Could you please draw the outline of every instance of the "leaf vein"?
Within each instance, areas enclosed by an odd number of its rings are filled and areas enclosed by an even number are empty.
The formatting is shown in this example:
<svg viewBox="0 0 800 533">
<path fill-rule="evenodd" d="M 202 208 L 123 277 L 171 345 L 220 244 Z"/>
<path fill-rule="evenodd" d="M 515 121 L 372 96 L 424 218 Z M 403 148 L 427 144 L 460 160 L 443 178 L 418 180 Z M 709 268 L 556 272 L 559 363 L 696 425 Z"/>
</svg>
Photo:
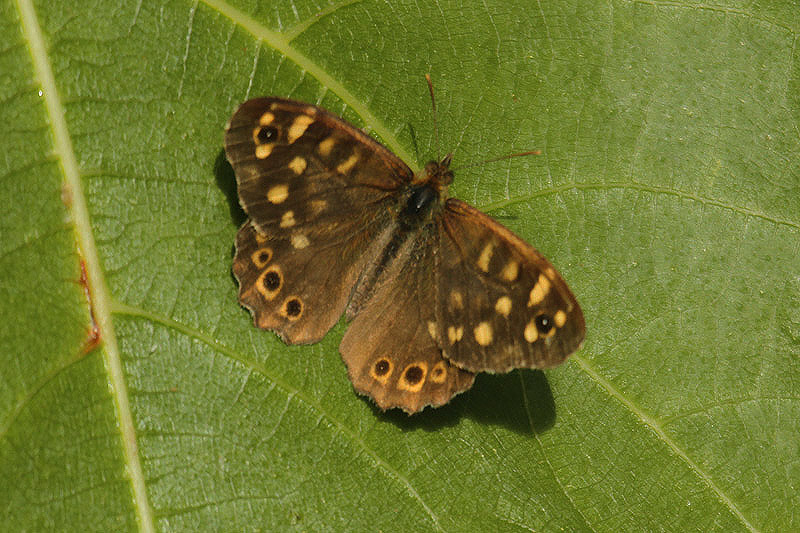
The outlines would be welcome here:
<svg viewBox="0 0 800 533">
<path fill-rule="evenodd" d="M 323 409 L 322 405 L 314 401 L 298 389 L 269 372 L 268 368 L 262 364 L 246 359 L 238 354 L 235 350 L 204 333 L 180 322 L 153 312 L 119 302 L 113 302 L 112 311 L 117 314 L 145 319 L 177 331 L 205 344 L 225 356 L 240 363 L 246 367 L 258 372 L 268 379 L 281 389 L 292 399 L 296 399 L 310 408 L 320 413 L 320 418 L 324 417 L 344 435 L 361 448 L 361 449 L 387 477 L 402 485 L 408 493 L 424 510 L 432 522 L 436 530 L 443 531 L 437 516 L 419 494 L 409 480 L 390 464 L 382 458 L 355 432 L 350 429 L 342 422 Z"/>
<path fill-rule="evenodd" d="M 707 472 L 700 467 L 665 431 L 660 423 L 620 392 L 611 382 L 606 379 L 582 357 L 576 354 L 572 358 L 591 379 L 611 396 L 616 399 L 645 425 L 651 429 L 661 441 L 669 447 L 689 468 L 716 496 L 721 503 L 735 516 L 741 521 L 742 525 L 752 532 L 758 531 L 750 522 L 729 496 L 722 491 Z"/>
<path fill-rule="evenodd" d="M 361 117 L 392 151 L 405 161 L 415 161 L 386 124 L 370 111 L 368 107 L 341 83 L 319 65 L 291 45 L 285 34 L 281 34 L 269 29 L 248 15 L 222 0 L 204 0 L 205 4 L 227 17 L 234 23 L 243 28 L 260 41 L 264 42 L 291 60 L 299 67 L 315 78 L 321 85 L 335 94 Z"/>
<path fill-rule="evenodd" d="M 683 199 L 692 200 L 708 206 L 718 207 L 751 217 L 758 218 L 779 225 L 787 226 L 796 229 L 800 229 L 800 223 L 792 220 L 771 215 L 751 208 L 738 206 L 730 203 L 681 190 L 668 187 L 650 185 L 634 182 L 609 182 L 605 183 L 595 182 L 586 182 L 582 183 L 570 183 L 539 190 L 528 194 L 521 195 L 482 205 L 480 209 L 487 212 L 507 207 L 539 197 L 558 194 L 572 190 L 582 190 L 627 189 L 673 196 Z"/>
<path fill-rule="evenodd" d="M 530 428 L 539 449 L 546 464 L 552 475 L 555 482 L 558 486 L 571 506 L 577 513 L 583 521 L 588 530 L 595 531 L 587 518 L 576 504 L 572 497 L 562 483 L 548 456 L 541 440 L 536 430 L 524 381 L 525 381 L 524 375 L 521 371 L 517 370 L 520 380 L 524 405 Z"/>
</svg>

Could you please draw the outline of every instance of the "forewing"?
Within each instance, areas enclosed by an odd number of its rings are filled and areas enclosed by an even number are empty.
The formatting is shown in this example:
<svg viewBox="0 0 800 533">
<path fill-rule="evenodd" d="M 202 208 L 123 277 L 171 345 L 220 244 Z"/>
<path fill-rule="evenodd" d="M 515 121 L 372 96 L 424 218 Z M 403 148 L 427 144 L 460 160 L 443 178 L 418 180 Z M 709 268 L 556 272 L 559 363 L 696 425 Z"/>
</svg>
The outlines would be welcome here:
<svg viewBox="0 0 800 533">
<path fill-rule="evenodd" d="M 581 308 L 562 277 L 542 254 L 493 219 L 461 201 L 451 198 L 446 203 L 439 219 L 440 243 L 437 272 L 437 322 L 443 331 L 442 346 L 445 354 L 454 364 L 472 372 L 506 372 L 514 368 L 546 368 L 558 365 L 581 346 L 585 336 L 585 323 Z"/>
<path fill-rule="evenodd" d="M 453 396 L 470 388 L 474 381 L 474 375 L 453 365 L 444 357 L 440 348 L 434 307 L 435 281 L 435 228 L 431 227 L 406 242 L 399 252 L 398 257 L 378 281 L 373 294 L 350 324 L 340 346 L 340 351 L 347 366 L 350 378 L 358 392 L 371 397 L 381 409 L 400 408 L 409 413 L 418 412 L 428 405 L 439 406 L 447 403 Z"/>
<path fill-rule="evenodd" d="M 225 152 L 236 174 L 240 203 L 250 218 L 239 230 L 233 269 L 240 286 L 239 301 L 253 313 L 256 326 L 276 331 L 288 343 L 314 342 L 322 338 L 343 312 L 359 273 L 376 250 L 390 221 L 389 209 L 395 201 L 394 192 L 413 178 L 406 165 L 384 147 L 356 128 L 318 107 L 279 98 L 259 98 L 243 103 L 232 117 L 225 133 Z"/>
</svg>

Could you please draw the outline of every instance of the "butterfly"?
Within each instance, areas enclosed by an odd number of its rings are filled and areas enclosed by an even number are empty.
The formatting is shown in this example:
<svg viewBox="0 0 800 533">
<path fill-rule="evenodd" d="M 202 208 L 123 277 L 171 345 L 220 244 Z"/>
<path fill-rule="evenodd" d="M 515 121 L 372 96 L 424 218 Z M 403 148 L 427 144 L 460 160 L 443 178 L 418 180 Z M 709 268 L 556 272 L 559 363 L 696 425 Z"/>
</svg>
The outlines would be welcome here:
<svg viewBox="0 0 800 533">
<path fill-rule="evenodd" d="M 457 198 L 447 196 L 448 185 L 452 182 L 451 155 L 429 163 L 416 174 L 392 152 L 358 128 L 318 106 L 273 96 L 246 100 L 232 115 L 225 132 L 225 153 L 236 174 L 239 202 L 249 218 L 237 233 L 233 272 L 239 284 L 239 302 L 251 312 L 256 327 L 276 332 L 287 344 L 305 344 L 320 341 L 344 313 L 349 324 L 339 348 L 356 392 L 370 397 L 381 409 L 399 408 L 412 415 L 428 406 L 440 406 L 472 386 L 477 372 L 504 373 L 516 368 L 549 368 L 559 364 L 580 347 L 586 334 L 582 310 L 562 277 L 542 254 L 498 222 Z"/>
</svg>

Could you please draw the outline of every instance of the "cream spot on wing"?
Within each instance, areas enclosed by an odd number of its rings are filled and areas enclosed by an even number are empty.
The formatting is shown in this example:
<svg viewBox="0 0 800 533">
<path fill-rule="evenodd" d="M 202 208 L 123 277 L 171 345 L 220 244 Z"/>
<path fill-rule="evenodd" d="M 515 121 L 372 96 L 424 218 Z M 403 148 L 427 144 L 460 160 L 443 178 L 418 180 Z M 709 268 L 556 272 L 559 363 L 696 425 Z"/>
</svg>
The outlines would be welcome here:
<svg viewBox="0 0 800 533">
<path fill-rule="evenodd" d="M 484 247 L 478 259 L 477 264 L 480 269 L 484 272 L 488 272 L 489 268 L 489 264 L 493 253 L 494 245 L 493 243 L 489 242 Z"/>
<path fill-rule="evenodd" d="M 315 215 L 317 215 L 324 211 L 328 206 L 328 200 L 311 200 L 311 211 L 313 211 Z"/>
<path fill-rule="evenodd" d="M 307 247 L 310 243 L 310 242 L 307 236 L 303 234 L 294 234 L 291 238 L 291 243 L 294 248 L 299 249 L 303 249 Z"/>
<path fill-rule="evenodd" d="M 427 323 L 428 331 L 432 339 L 436 340 L 437 338 L 437 330 L 436 323 L 432 321 L 428 321 Z"/>
<path fill-rule="evenodd" d="M 311 200 L 311 211 L 315 214 L 319 214 L 327 208 L 328 204 L 327 200 Z"/>
<path fill-rule="evenodd" d="M 505 280 L 511 282 L 515 281 L 517 279 L 519 271 L 519 265 L 517 261 L 511 260 L 505 266 L 501 272 L 501 277 Z"/>
<path fill-rule="evenodd" d="M 459 310 L 463 309 L 463 297 L 460 291 L 456 290 L 452 290 L 449 296 L 450 304 L 452 310 Z"/>
<path fill-rule="evenodd" d="M 288 166 L 296 175 L 300 175 L 304 172 L 307 167 L 307 163 L 306 159 L 300 156 L 296 156 L 291 161 Z"/>
<path fill-rule="evenodd" d="M 451 344 L 453 344 L 461 339 L 463 335 L 463 326 L 454 327 L 453 325 L 448 328 L 448 338 Z"/>
<path fill-rule="evenodd" d="M 351 170 L 355 165 L 358 160 L 358 156 L 356 154 L 352 154 L 348 159 L 341 163 L 336 167 L 337 172 L 341 174 L 345 174 Z"/>
<path fill-rule="evenodd" d="M 257 146 L 256 145 L 255 154 L 258 159 L 264 159 L 268 157 L 271 153 L 275 145 L 273 142 L 268 144 L 261 144 Z"/>
<path fill-rule="evenodd" d="M 548 266 L 545 270 L 545 274 L 548 278 L 553 279 L 555 278 L 556 274 L 555 270 L 552 266 Z"/>
<path fill-rule="evenodd" d="M 287 139 L 290 144 L 295 142 L 305 132 L 308 127 L 314 120 L 313 118 L 306 115 L 297 116 L 288 130 Z"/>
<path fill-rule="evenodd" d="M 279 185 L 276 185 L 270 188 L 267 193 L 267 198 L 271 203 L 276 204 L 282 203 L 284 201 L 288 198 L 288 186 L 283 184 Z"/>
<path fill-rule="evenodd" d="M 512 308 L 512 300 L 507 296 L 502 296 L 496 301 L 495 308 L 496 312 L 504 316 L 504 317 L 508 317 Z"/>
<path fill-rule="evenodd" d="M 493 330 L 491 326 L 488 322 L 485 321 L 478 324 L 474 329 L 474 335 L 476 342 L 482 346 L 487 346 L 492 343 L 493 337 Z"/>
<path fill-rule="evenodd" d="M 324 157 L 328 157 L 332 150 L 335 143 L 334 137 L 330 136 L 319 143 L 317 147 L 317 151 Z"/>
<path fill-rule="evenodd" d="M 262 114 L 259 120 L 259 124 L 263 126 L 266 126 L 270 124 L 274 121 L 275 117 L 274 113 L 268 112 L 264 112 L 266 113 Z"/>
<path fill-rule="evenodd" d="M 554 318 L 554 322 L 556 326 L 556 327 L 560 328 L 561 327 L 565 324 L 567 316 L 565 312 L 562 310 L 560 310 L 555 313 Z"/>
<path fill-rule="evenodd" d="M 285 228 L 295 226 L 296 222 L 294 218 L 294 212 L 290 210 L 283 214 L 280 223 L 280 227 Z"/>
<path fill-rule="evenodd" d="M 525 327 L 524 332 L 524 337 L 527 342 L 532 343 L 536 341 L 538 337 L 538 330 L 532 319 Z"/>
<path fill-rule="evenodd" d="M 550 290 L 551 284 L 550 280 L 543 274 L 540 274 L 536 283 L 530 292 L 528 306 L 531 307 L 540 303 L 541 303 Z"/>
</svg>

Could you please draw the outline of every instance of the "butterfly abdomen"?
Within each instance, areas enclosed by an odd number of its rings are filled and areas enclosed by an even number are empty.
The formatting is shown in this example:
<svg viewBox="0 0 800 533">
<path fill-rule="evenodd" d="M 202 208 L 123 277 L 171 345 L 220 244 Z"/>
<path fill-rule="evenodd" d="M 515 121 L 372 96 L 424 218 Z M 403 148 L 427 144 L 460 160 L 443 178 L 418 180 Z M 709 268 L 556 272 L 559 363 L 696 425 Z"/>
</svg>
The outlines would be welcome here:
<svg viewBox="0 0 800 533">
<path fill-rule="evenodd" d="M 409 187 L 399 203 L 393 223 L 383 233 L 380 246 L 376 248 L 377 260 L 371 263 L 362 274 L 354 288 L 347 312 L 348 319 L 352 319 L 363 306 L 374 291 L 376 284 L 386 279 L 392 279 L 406 264 L 415 262 L 415 251 L 418 250 L 419 241 L 428 239 L 434 229 L 433 219 L 436 210 L 440 208 L 440 195 L 429 183 Z M 425 231 L 425 226 L 430 226 L 429 231 Z"/>
</svg>

